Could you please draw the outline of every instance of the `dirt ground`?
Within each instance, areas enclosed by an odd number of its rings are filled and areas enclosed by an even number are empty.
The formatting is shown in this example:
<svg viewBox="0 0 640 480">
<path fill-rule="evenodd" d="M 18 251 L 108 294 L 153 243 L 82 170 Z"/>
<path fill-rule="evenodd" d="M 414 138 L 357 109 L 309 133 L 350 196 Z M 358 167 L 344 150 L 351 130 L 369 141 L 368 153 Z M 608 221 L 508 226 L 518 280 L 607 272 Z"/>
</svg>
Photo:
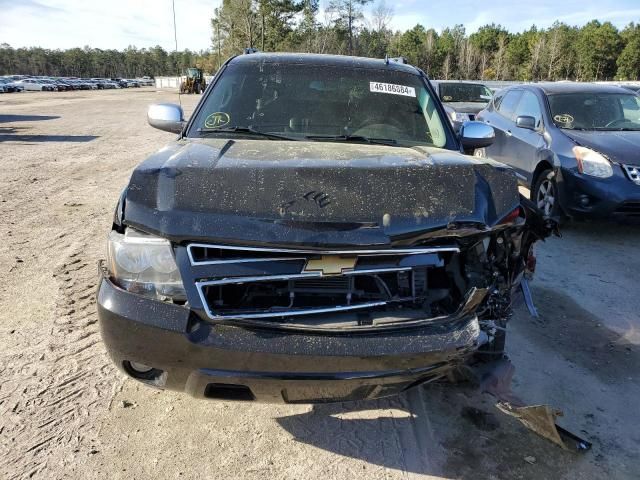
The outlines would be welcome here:
<svg viewBox="0 0 640 480">
<path fill-rule="evenodd" d="M 516 368 L 514 391 L 529 403 L 547 403 L 566 412 L 560 424 L 593 442 L 592 450 L 584 454 L 566 452 L 529 432 L 517 421 L 498 412 L 493 398 L 467 385 L 429 385 L 388 400 L 326 406 L 277 405 L 198 401 L 181 394 L 155 391 L 123 377 L 108 361 L 98 330 L 94 299 L 97 277 L 96 261 L 102 257 L 115 203 L 134 166 L 173 137 L 146 125 L 146 105 L 158 101 L 177 101 L 177 94 L 146 89 L 118 91 L 7 94 L 0 96 L 0 273 L 3 283 L 0 293 L 0 478 L 103 478 L 116 479 L 177 478 L 282 478 L 293 479 L 334 478 L 631 479 L 640 476 L 638 400 L 640 396 L 639 227 L 602 223 L 577 223 L 565 227 L 562 239 L 553 238 L 538 247 L 538 275 L 532 287 L 541 318 L 535 320 L 519 308 L 511 323 L 507 349 Z M 198 96 L 182 96 L 186 112 L 192 111 Z"/>
</svg>

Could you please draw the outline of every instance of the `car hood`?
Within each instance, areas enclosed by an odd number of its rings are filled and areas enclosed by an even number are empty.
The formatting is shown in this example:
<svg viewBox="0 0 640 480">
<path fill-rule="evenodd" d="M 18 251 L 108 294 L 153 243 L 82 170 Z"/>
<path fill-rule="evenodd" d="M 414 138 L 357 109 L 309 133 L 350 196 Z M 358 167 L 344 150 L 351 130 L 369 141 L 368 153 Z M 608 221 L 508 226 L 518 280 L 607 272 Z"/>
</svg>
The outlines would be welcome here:
<svg viewBox="0 0 640 480">
<path fill-rule="evenodd" d="M 447 150 L 423 147 L 405 148 L 362 144 L 241 139 L 189 139 L 173 143 L 153 155 L 135 170 L 125 193 L 124 223 L 169 238 L 174 241 L 201 240 L 241 244 L 266 244 L 320 246 L 361 245 L 386 245 L 402 241 L 411 243 L 419 236 L 444 228 L 454 232 L 469 224 L 492 227 L 520 204 L 515 176 L 510 168 L 488 160 L 478 159 Z"/>
<path fill-rule="evenodd" d="M 485 103 L 471 102 L 449 102 L 444 105 L 454 111 L 462 113 L 472 113 L 476 114 L 483 110 L 488 105 Z"/>
<path fill-rule="evenodd" d="M 637 154 L 640 147 L 640 131 L 588 131 L 572 130 L 562 129 L 563 133 L 580 145 L 597 151 L 614 161 L 622 163 L 638 163 Z"/>
</svg>

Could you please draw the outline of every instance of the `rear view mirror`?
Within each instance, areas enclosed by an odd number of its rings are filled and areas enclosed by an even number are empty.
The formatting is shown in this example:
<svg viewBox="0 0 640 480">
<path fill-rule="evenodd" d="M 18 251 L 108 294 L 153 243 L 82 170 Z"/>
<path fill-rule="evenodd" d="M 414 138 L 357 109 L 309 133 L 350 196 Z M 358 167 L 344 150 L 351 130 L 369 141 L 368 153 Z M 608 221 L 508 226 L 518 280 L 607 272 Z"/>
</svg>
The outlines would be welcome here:
<svg viewBox="0 0 640 480">
<path fill-rule="evenodd" d="M 531 130 L 535 130 L 536 128 L 536 121 L 534 117 L 530 116 L 518 116 L 516 119 L 516 125 L 517 127 Z"/>
<path fill-rule="evenodd" d="M 495 138 L 495 133 L 493 127 L 478 121 L 465 121 L 460 130 L 460 138 L 464 151 L 470 151 L 474 149 L 483 148 L 491 145 Z"/>
<path fill-rule="evenodd" d="M 165 131 L 175 133 L 180 133 L 185 125 L 184 117 L 182 108 L 179 105 L 168 103 L 150 105 L 148 111 L 148 123 L 153 127 Z"/>
</svg>

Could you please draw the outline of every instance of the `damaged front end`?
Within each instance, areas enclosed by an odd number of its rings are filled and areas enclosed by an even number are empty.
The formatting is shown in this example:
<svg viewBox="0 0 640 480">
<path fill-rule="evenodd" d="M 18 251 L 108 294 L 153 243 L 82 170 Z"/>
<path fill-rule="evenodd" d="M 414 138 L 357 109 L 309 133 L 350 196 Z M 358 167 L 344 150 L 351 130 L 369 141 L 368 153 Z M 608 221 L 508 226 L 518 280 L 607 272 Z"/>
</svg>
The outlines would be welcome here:
<svg viewBox="0 0 640 480">
<path fill-rule="evenodd" d="M 157 387 L 186 391 L 199 398 L 236 398 L 278 402 L 309 403 L 356 400 L 395 395 L 415 385 L 451 376 L 473 358 L 496 359 L 504 350 L 505 328 L 521 286 L 535 269 L 534 243 L 553 233 L 555 226 L 518 194 L 514 176 L 508 168 L 437 150 L 343 146 L 343 158 L 326 158 L 326 149 L 312 143 L 305 147 L 305 158 L 291 148 L 273 152 L 279 159 L 252 159 L 247 146 L 239 141 L 212 165 L 200 160 L 218 143 L 192 144 L 164 152 L 137 168 L 116 210 L 108 258 L 98 295 L 98 309 L 103 338 L 114 361 L 131 377 Z"/>
<path fill-rule="evenodd" d="M 176 254 L 183 281 L 195 291 L 190 306 L 211 321 L 230 324 L 311 332 L 358 332 L 415 327 L 420 325 L 452 322 L 477 315 L 481 331 L 478 341 L 484 350 L 502 351 L 504 331 L 514 298 L 522 281 L 533 272 L 535 265 L 533 246 L 536 241 L 548 236 L 553 226 L 542 221 L 524 197 L 521 204 L 491 228 L 475 224 L 451 224 L 408 246 L 399 245 L 391 248 L 319 249 L 237 246 L 197 243 L 176 247 Z"/>
</svg>

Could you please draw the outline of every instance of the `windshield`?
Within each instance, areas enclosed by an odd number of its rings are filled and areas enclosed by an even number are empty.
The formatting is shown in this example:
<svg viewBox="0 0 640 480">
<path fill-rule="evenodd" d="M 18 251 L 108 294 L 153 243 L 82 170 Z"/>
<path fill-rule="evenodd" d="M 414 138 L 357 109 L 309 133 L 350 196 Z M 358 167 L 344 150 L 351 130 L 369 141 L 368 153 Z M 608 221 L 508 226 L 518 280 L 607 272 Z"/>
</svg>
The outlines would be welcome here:
<svg viewBox="0 0 640 480">
<path fill-rule="evenodd" d="M 633 94 L 617 93 L 592 93 L 552 94 L 548 96 L 552 119 L 558 128 L 584 130 L 640 130 L 640 97 Z"/>
<path fill-rule="evenodd" d="M 430 145 L 442 147 L 447 143 L 447 135 L 434 100 L 419 76 L 390 69 L 368 69 L 297 64 L 248 63 L 228 66 L 206 99 L 189 132 L 189 136 L 202 136 L 242 129 L 254 134 L 266 133 L 296 140 L 339 141 L 362 141 L 373 140 L 377 143 L 408 145 Z"/>
<path fill-rule="evenodd" d="M 471 84 L 453 82 L 449 83 L 439 83 L 439 94 L 442 101 L 449 103 L 457 102 L 472 103 L 481 103 L 486 104 L 492 99 L 492 91 L 485 86 L 480 84 Z"/>
</svg>

